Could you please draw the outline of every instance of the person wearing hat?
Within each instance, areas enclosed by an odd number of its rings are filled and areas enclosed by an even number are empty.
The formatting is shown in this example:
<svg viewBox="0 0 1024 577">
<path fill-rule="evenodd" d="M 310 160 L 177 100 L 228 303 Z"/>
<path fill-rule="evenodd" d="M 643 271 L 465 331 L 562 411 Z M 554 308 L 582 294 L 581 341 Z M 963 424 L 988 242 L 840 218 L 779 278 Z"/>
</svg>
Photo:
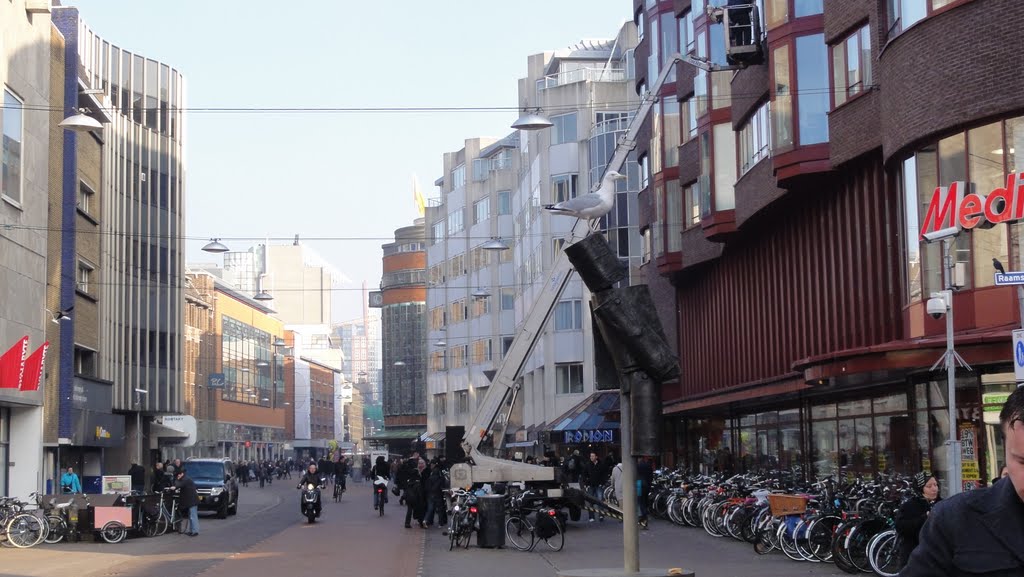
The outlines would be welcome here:
<svg viewBox="0 0 1024 577">
<path fill-rule="evenodd" d="M 175 472 L 176 479 L 175 486 L 179 491 L 179 507 L 183 510 L 187 511 L 189 516 L 189 530 L 185 533 L 192 537 L 198 536 L 199 532 L 198 517 L 198 496 L 196 486 L 193 480 L 187 476 L 185 469 L 178 467 Z"/>
<path fill-rule="evenodd" d="M 936 477 L 922 473 L 915 476 L 913 480 L 915 494 L 901 505 L 896 516 L 895 527 L 897 532 L 901 538 L 900 555 L 900 567 L 905 566 L 913 550 L 919 545 L 919 534 L 934 504 L 940 500 L 938 483 Z"/>
</svg>

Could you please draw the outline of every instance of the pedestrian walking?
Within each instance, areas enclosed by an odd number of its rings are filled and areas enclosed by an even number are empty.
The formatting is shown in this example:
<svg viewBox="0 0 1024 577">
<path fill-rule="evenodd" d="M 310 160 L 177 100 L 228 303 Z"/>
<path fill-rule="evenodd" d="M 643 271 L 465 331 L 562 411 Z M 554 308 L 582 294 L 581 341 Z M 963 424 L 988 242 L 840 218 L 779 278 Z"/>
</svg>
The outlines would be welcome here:
<svg viewBox="0 0 1024 577">
<path fill-rule="evenodd" d="M 447 512 L 444 500 L 444 491 L 447 487 L 447 480 L 442 472 L 440 460 L 434 459 L 431 463 L 426 483 L 426 492 L 427 506 L 424 518 L 424 525 L 429 528 L 434 525 L 435 514 L 437 518 L 437 525 L 443 528 L 447 528 Z"/>
<path fill-rule="evenodd" d="M 583 468 L 581 476 L 582 481 L 588 496 L 600 502 L 603 502 L 603 487 L 607 481 L 608 473 L 603 463 L 598 457 L 596 453 L 591 452 L 587 463 Z M 589 521 L 594 523 L 596 514 L 592 511 L 588 511 Z M 604 522 L 604 515 L 598 515 L 599 521 Z"/>
</svg>

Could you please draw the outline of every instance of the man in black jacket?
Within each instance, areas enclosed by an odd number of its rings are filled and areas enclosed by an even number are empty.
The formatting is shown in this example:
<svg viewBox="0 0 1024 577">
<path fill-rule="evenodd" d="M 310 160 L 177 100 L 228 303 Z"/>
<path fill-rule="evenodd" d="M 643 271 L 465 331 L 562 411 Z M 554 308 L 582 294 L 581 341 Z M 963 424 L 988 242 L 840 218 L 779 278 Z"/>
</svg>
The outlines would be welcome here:
<svg viewBox="0 0 1024 577">
<path fill-rule="evenodd" d="M 900 577 L 935 577 L 981 575 L 992 577 L 1024 576 L 1024 387 L 1020 387 L 1009 396 L 1000 413 L 1000 425 L 1005 436 L 1005 454 L 1009 475 L 991 487 L 958 494 L 938 504 L 931 511 L 920 534 L 920 543 L 911 556 L 908 564 L 900 573 Z"/>
<path fill-rule="evenodd" d="M 193 537 L 199 535 L 198 514 L 198 496 L 196 486 L 192 479 L 188 477 L 184 468 L 180 467 L 176 469 L 176 479 L 175 486 L 179 491 L 179 508 L 184 511 L 187 511 L 189 516 L 189 530 L 186 534 Z"/>
<path fill-rule="evenodd" d="M 596 453 L 590 452 L 589 460 L 583 468 L 581 480 L 589 497 L 591 497 L 599 501 L 603 501 L 603 489 L 608 477 L 608 472 L 604 464 L 598 457 Z M 594 521 L 595 515 L 593 511 L 588 511 L 590 523 Z M 604 521 L 603 515 L 599 516 L 600 521 Z"/>
<path fill-rule="evenodd" d="M 145 486 L 145 469 L 139 464 L 133 461 L 128 471 L 128 473 L 131 478 L 132 491 L 139 493 L 144 492 Z"/>
</svg>

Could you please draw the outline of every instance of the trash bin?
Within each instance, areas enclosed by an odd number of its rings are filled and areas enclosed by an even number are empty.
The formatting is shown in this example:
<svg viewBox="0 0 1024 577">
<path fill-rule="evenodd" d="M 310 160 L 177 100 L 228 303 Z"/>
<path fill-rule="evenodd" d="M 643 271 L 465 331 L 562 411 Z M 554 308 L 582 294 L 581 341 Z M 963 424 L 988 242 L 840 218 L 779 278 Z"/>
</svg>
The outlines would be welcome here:
<svg viewBox="0 0 1024 577">
<path fill-rule="evenodd" d="M 477 546 L 484 548 L 499 548 L 505 546 L 505 518 L 504 497 L 500 495 L 489 495 L 477 497 L 478 521 Z"/>
</svg>

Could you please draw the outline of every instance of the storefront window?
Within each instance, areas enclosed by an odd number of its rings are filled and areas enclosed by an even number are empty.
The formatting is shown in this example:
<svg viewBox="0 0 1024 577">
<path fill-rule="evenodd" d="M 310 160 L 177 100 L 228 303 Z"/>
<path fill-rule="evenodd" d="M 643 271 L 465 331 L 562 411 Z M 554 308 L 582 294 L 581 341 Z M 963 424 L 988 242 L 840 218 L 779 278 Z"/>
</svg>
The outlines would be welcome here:
<svg viewBox="0 0 1024 577">
<path fill-rule="evenodd" d="M 874 413 L 886 413 L 907 410 L 907 395 L 901 393 L 873 399 L 872 404 Z"/>
<path fill-rule="evenodd" d="M 838 406 L 838 416 L 842 417 L 869 414 L 871 413 L 871 399 L 860 399 L 862 400 L 840 402 Z"/>
<path fill-rule="evenodd" d="M 825 405 L 816 405 L 811 407 L 811 413 L 812 419 L 834 418 L 837 414 L 836 405 L 833 403 Z"/>
<path fill-rule="evenodd" d="M 837 473 L 838 461 L 837 432 L 837 423 L 831 420 L 812 423 L 812 464 L 813 474 L 819 477 Z"/>
<path fill-rule="evenodd" d="M 1005 185 L 1002 148 L 1002 123 L 994 123 L 968 131 L 969 170 L 972 192 L 984 195 Z M 992 286 L 994 282 L 992 259 L 995 258 L 1004 263 L 1008 262 L 1008 227 L 996 225 L 990 228 L 976 227 L 971 232 L 974 254 L 974 281 L 976 287 Z"/>
<path fill-rule="evenodd" d="M 939 155 L 939 182 L 941 186 L 947 186 L 951 183 L 958 181 L 967 181 L 967 173 L 966 142 L 964 133 L 959 133 L 939 141 L 938 149 Z M 970 234 L 962 234 L 957 236 L 953 246 L 953 251 L 956 263 L 962 263 L 966 266 L 970 265 Z M 971 275 L 964 275 L 965 288 L 971 288 Z"/>
<path fill-rule="evenodd" d="M 935 145 L 922 149 L 916 156 L 918 204 L 919 208 L 919 219 L 925 215 L 933 193 L 938 183 L 938 159 Z M 943 287 L 941 263 L 941 246 L 936 243 L 920 243 L 921 263 L 922 297 L 929 297 L 932 292 L 940 291 Z"/>
<path fill-rule="evenodd" d="M 803 455 L 801 442 L 800 411 L 796 409 L 778 412 L 779 436 L 781 451 L 779 457 L 780 468 L 787 469 L 802 465 Z"/>
</svg>

